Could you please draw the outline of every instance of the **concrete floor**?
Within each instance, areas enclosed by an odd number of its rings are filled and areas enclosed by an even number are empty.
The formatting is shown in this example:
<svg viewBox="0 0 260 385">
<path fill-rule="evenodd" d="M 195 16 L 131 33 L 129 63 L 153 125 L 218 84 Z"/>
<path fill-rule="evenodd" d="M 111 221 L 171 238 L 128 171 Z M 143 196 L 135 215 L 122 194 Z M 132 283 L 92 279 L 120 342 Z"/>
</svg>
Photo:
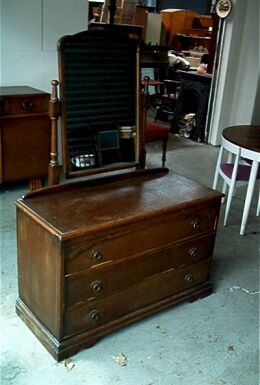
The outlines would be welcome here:
<svg viewBox="0 0 260 385">
<path fill-rule="evenodd" d="M 131 385 L 259 385 L 259 363 L 258 359 L 259 337 L 259 294 L 249 294 L 241 290 L 229 291 L 234 285 L 253 291 L 259 291 L 259 262 L 258 258 L 259 236 L 259 222 L 255 215 L 256 205 L 255 196 L 245 236 L 240 236 L 239 232 L 245 189 L 239 189 L 233 203 L 228 227 L 222 227 L 223 212 L 222 208 L 213 261 L 211 278 L 215 286 L 214 293 L 210 296 L 192 303 L 183 303 L 126 327 L 103 338 L 92 348 L 81 351 L 71 359 L 72 370 L 67 370 L 63 362 L 57 364 L 15 313 L 15 302 L 17 295 L 15 200 L 27 189 L 26 183 L 1 187 L 1 265 L 2 313 L 1 358 L 2 362 L 1 385 L 82 385 L 110 385 L 114 384 Z M 171 135 L 167 157 L 167 165 L 171 171 L 169 177 L 174 178 L 174 172 L 179 173 L 211 187 L 218 149 L 208 145 L 197 143 Z M 148 147 L 148 166 L 160 166 L 161 149 L 153 144 Z M 126 366 L 120 366 L 113 358 L 121 353 L 126 357 Z"/>
</svg>

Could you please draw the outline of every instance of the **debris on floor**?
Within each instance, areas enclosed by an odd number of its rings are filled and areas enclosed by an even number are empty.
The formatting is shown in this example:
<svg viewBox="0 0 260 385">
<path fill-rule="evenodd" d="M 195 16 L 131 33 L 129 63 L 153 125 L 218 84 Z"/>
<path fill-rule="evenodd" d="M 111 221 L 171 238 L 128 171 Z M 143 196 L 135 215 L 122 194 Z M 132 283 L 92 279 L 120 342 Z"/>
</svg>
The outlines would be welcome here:
<svg viewBox="0 0 260 385">
<path fill-rule="evenodd" d="M 165 335 L 166 334 L 167 336 L 167 332 L 160 327 L 160 325 L 156 325 L 156 328 L 159 329 L 160 333 Z"/>
<path fill-rule="evenodd" d="M 229 289 L 231 293 L 232 292 L 235 290 L 240 290 L 246 292 L 248 294 L 252 295 L 259 294 L 260 292 L 260 291 L 257 291 L 253 292 L 246 289 L 242 287 L 237 286 L 233 286 Z"/>
<path fill-rule="evenodd" d="M 124 354 L 120 353 L 114 356 L 112 356 L 113 360 L 120 366 L 126 366 L 127 364 L 127 358 Z"/>
<path fill-rule="evenodd" d="M 75 364 L 69 359 L 66 359 L 63 361 L 65 369 L 68 371 L 70 371 L 74 368 Z"/>
</svg>

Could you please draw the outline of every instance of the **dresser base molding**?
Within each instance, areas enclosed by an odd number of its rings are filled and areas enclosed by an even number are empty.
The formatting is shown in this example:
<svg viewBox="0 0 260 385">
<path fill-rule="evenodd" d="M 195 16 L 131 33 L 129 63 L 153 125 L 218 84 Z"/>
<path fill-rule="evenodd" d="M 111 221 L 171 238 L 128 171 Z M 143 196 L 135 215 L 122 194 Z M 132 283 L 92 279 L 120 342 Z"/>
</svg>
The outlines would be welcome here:
<svg viewBox="0 0 260 385">
<path fill-rule="evenodd" d="M 159 311 L 181 302 L 188 301 L 192 302 L 205 297 L 211 294 L 213 287 L 211 282 L 207 281 L 189 289 L 163 299 L 157 302 L 129 314 L 116 320 L 86 332 L 83 332 L 74 336 L 67 338 L 60 342 L 52 335 L 49 331 L 37 318 L 23 302 L 19 297 L 16 302 L 16 311 L 18 315 L 35 335 L 56 361 L 60 361 L 75 354 L 79 351 L 85 348 L 89 348 L 97 342 L 99 338 L 107 334 L 133 322 L 140 320 Z"/>
</svg>

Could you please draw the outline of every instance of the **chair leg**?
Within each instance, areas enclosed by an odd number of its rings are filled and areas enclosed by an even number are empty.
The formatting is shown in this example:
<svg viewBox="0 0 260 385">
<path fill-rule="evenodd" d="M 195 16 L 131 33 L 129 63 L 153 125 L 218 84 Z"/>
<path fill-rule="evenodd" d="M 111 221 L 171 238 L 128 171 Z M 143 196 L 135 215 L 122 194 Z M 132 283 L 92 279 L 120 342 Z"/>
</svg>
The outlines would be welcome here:
<svg viewBox="0 0 260 385">
<path fill-rule="evenodd" d="M 250 207 L 254 189 L 257 174 L 258 170 L 258 163 L 257 161 L 253 161 L 249 179 L 249 181 L 246 196 L 243 213 L 241 226 L 240 231 L 240 235 L 244 235 L 245 229 L 246 229 L 247 221 L 249 213 L 249 209 Z"/>
<path fill-rule="evenodd" d="M 225 213 L 224 220 L 224 226 L 226 226 L 229 213 L 233 196 L 234 191 L 236 182 L 237 170 L 238 170 L 239 156 L 237 156 L 233 167 L 231 182 L 229 188 L 227 200 Z M 223 188 L 228 184 L 226 183 L 224 183 L 224 187 Z"/>
<path fill-rule="evenodd" d="M 144 169 L 146 165 L 146 151 L 145 147 L 143 147 L 140 154 L 139 164 L 137 168 L 142 169 Z"/>
<path fill-rule="evenodd" d="M 225 194 L 227 193 L 227 187 L 228 185 L 226 181 L 224 179 L 223 182 L 222 193 Z"/>
<path fill-rule="evenodd" d="M 221 200 L 222 205 L 226 200 L 227 192 L 228 185 L 225 180 L 223 180 L 222 193 L 226 195 L 221 199 Z"/>
<path fill-rule="evenodd" d="M 223 151 L 223 147 L 221 146 L 219 153 L 217 162 L 215 172 L 213 184 L 213 187 L 211 188 L 216 189 L 217 187 L 218 180 L 219 174 L 219 169 L 222 157 Z"/>
<path fill-rule="evenodd" d="M 227 221 L 230 210 L 233 194 L 233 191 L 231 191 L 231 186 L 230 186 L 228 194 L 228 196 L 227 200 L 225 213 L 224 218 L 224 226 L 228 225 L 227 224 Z"/>
<path fill-rule="evenodd" d="M 167 139 L 163 140 L 162 148 L 163 146 L 162 152 L 163 150 L 162 157 L 162 167 L 164 167 L 165 166 L 166 158 L 167 142 Z"/>
<path fill-rule="evenodd" d="M 258 202 L 256 216 L 259 216 L 260 214 L 260 185 L 259 187 L 259 191 Z"/>
</svg>

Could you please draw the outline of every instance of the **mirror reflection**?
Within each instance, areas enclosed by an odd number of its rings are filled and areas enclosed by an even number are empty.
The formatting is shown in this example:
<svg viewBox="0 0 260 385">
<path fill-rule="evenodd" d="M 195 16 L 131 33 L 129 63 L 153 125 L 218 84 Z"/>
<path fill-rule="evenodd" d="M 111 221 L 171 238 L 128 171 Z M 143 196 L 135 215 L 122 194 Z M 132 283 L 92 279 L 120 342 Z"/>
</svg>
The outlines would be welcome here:
<svg viewBox="0 0 260 385">
<path fill-rule="evenodd" d="M 64 174 L 68 177 L 77 176 L 83 173 L 89 174 L 113 169 L 133 167 L 138 161 L 139 122 L 140 118 L 139 111 L 140 105 L 139 100 L 140 86 L 138 40 L 128 33 L 121 33 L 118 29 L 107 26 L 102 28 L 92 29 L 74 35 L 61 38 L 58 44 L 60 83 L 61 115 L 63 160 Z"/>
</svg>

